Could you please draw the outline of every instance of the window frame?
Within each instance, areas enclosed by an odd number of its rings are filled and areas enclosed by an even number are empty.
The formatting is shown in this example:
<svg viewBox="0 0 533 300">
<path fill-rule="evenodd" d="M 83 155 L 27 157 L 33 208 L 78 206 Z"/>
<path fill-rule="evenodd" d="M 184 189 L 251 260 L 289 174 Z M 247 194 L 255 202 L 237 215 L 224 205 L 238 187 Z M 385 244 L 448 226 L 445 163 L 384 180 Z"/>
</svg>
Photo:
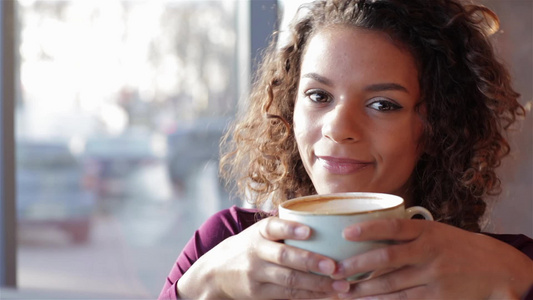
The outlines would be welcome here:
<svg viewBox="0 0 533 300">
<path fill-rule="evenodd" d="M 0 78 L 0 93 L 1 97 L 0 104 L 0 171 L 1 175 L 0 196 L 0 262 L 0 287 L 16 287 L 16 270 L 17 266 L 16 251 L 16 231 L 17 227 L 16 220 L 15 175 L 14 115 L 15 91 L 16 66 L 15 45 L 16 40 L 15 37 L 15 0 L 5 0 L 0 2 L 0 32 L 2 36 L 0 43 Z"/>
</svg>

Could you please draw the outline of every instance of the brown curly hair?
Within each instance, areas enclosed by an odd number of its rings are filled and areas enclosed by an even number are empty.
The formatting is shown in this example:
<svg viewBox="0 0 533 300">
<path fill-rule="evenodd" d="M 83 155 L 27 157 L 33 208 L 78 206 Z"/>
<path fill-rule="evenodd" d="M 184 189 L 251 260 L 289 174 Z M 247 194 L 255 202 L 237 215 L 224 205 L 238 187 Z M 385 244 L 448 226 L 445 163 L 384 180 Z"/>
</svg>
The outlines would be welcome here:
<svg viewBox="0 0 533 300">
<path fill-rule="evenodd" d="M 483 196 L 500 193 L 500 181 L 495 172 L 503 157 L 511 150 L 502 133 L 525 111 L 517 100 L 519 94 L 513 90 L 509 72 L 495 56 L 489 37 L 499 27 L 499 20 L 491 10 L 482 6 L 450 0 L 322 0 L 301 8 L 298 16 L 290 26 L 288 42 L 279 47 L 274 38 L 265 53 L 250 96 L 247 110 L 238 119 L 222 142 L 221 176 L 227 180 L 237 180 L 239 195 L 259 206 L 269 199 L 274 206 L 290 198 L 317 193 L 302 164 L 292 129 L 294 104 L 299 81 L 301 60 L 307 44 L 316 32 L 328 26 L 340 24 L 385 32 L 408 48 L 416 59 L 419 70 L 419 81 L 425 112 L 420 114 L 424 120 L 423 146 L 424 152 L 413 173 L 411 190 L 415 204 L 427 207 L 433 214 L 436 220 L 468 230 L 480 231 L 479 221 L 487 208 Z"/>
</svg>

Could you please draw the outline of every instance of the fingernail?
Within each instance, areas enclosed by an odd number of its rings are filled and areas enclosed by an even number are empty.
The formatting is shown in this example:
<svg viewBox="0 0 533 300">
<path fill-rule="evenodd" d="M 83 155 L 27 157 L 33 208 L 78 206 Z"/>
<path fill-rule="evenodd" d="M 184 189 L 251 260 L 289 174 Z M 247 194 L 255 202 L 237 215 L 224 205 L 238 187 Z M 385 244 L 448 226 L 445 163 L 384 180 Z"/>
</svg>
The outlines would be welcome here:
<svg viewBox="0 0 533 300">
<path fill-rule="evenodd" d="M 358 226 L 353 226 L 346 228 L 343 232 L 343 238 L 347 239 L 352 238 L 356 238 L 360 236 L 361 234 L 361 228 Z"/>
<path fill-rule="evenodd" d="M 334 263 L 328 260 L 321 260 L 318 265 L 319 269 L 322 274 L 329 275 L 333 273 L 335 269 L 335 267 Z"/>
<path fill-rule="evenodd" d="M 350 288 L 350 284 L 346 281 L 342 280 L 343 281 L 334 281 L 332 285 L 333 289 L 338 292 L 345 293 L 347 293 L 348 292 Z"/>
<path fill-rule="evenodd" d="M 335 274 L 344 274 L 345 270 L 344 265 L 341 263 L 340 262 L 337 266 L 337 268 Z"/>
<path fill-rule="evenodd" d="M 306 226 L 299 226 L 294 230 L 294 234 L 299 238 L 307 238 L 310 233 L 310 228 Z"/>
</svg>

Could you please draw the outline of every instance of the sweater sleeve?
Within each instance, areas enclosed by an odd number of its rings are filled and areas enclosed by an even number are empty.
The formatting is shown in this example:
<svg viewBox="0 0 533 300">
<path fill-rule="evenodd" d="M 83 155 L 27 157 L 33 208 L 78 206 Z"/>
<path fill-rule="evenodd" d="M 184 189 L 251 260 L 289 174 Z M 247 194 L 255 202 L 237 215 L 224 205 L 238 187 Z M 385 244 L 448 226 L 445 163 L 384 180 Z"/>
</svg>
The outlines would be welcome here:
<svg viewBox="0 0 533 300">
<path fill-rule="evenodd" d="M 196 230 L 193 236 L 188 242 L 178 257 L 168 276 L 158 299 L 160 300 L 173 299 L 179 299 L 176 287 L 178 281 L 189 268 L 204 254 L 229 237 L 239 233 L 257 221 L 257 210 L 240 208 L 233 205 L 231 208 L 220 211 L 212 216 Z"/>
<path fill-rule="evenodd" d="M 527 236 L 522 234 L 495 234 L 489 233 L 488 235 L 499 240 L 508 244 L 514 247 L 528 256 L 529 258 L 533 260 L 533 240 Z"/>
</svg>

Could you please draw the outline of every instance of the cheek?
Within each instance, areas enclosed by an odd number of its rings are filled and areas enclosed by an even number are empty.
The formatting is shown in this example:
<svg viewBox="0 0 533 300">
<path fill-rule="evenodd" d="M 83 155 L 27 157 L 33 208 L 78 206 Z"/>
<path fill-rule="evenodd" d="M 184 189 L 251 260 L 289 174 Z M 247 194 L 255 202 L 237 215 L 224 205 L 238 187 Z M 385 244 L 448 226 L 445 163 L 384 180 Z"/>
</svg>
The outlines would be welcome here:
<svg viewBox="0 0 533 300">
<path fill-rule="evenodd" d="M 410 165 L 413 169 L 420 157 L 423 151 L 423 146 L 421 145 L 423 133 L 423 125 L 421 120 L 417 117 L 412 126 L 410 132 L 406 130 L 406 134 L 405 141 L 409 141 L 407 145 L 405 145 L 405 149 L 404 154 L 407 160 Z"/>
<path fill-rule="evenodd" d="M 383 153 L 381 154 L 398 163 L 404 162 L 410 164 L 414 161 L 416 162 L 421 154 L 423 148 L 421 144 L 423 132 L 423 126 L 421 121 L 417 116 L 416 120 L 410 122 L 406 122 L 404 126 L 396 126 L 385 134 L 382 136 L 387 138 L 380 139 L 380 148 Z"/>
<path fill-rule="evenodd" d="M 297 98 L 295 101 L 293 111 L 293 120 L 294 126 L 300 125 L 303 122 L 305 122 L 305 112 L 303 106 L 302 108 L 301 100 Z"/>
</svg>

